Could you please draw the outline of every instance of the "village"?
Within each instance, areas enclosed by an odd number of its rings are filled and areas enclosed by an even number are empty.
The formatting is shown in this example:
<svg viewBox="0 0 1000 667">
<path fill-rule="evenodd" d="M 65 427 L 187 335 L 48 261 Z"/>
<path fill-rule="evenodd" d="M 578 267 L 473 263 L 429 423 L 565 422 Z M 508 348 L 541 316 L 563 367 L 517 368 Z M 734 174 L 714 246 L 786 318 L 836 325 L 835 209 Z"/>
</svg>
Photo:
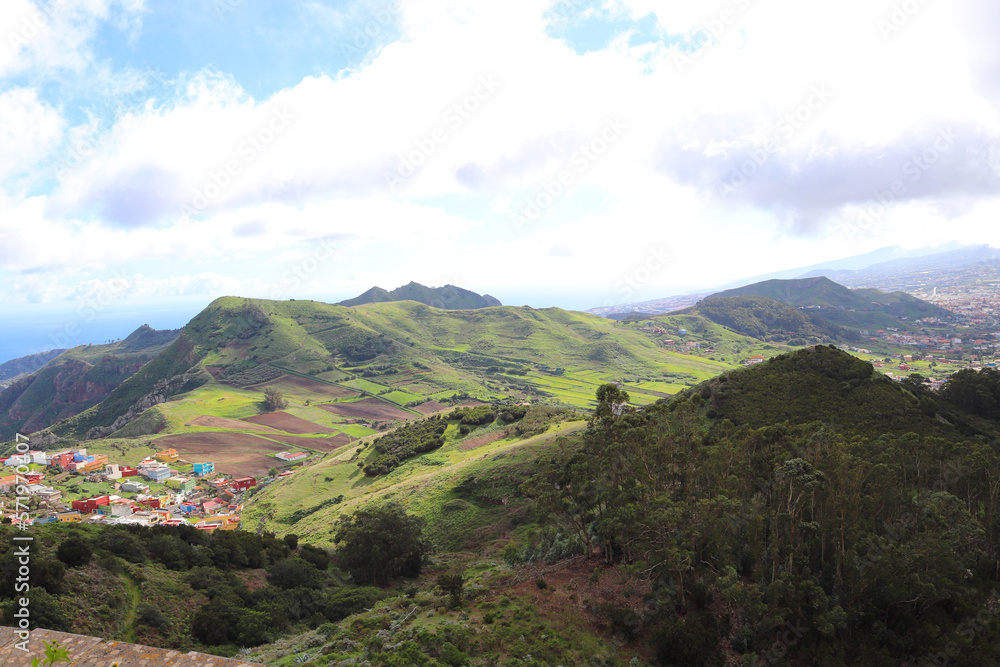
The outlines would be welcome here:
<svg viewBox="0 0 1000 667">
<path fill-rule="evenodd" d="M 31 451 L 0 459 L 0 464 L 11 473 L 0 477 L 0 493 L 5 494 L 0 506 L 4 524 L 15 520 L 21 524 L 36 525 L 54 522 L 179 526 L 187 524 L 208 532 L 239 529 L 243 497 L 248 489 L 291 475 L 293 471 L 285 471 L 263 479 L 250 476 L 236 478 L 216 472 L 214 462 L 192 462 L 184 460 L 175 449 L 166 449 L 142 460 L 134 467 L 111 462 L 106 454 L 88 454 L 87 448 L 71 448 L 61 452 Z M 27 520 L 16 509 L 15 494 L 22 505 L 26 496 L 29 509 Z M 88 488 L 102 488 L 106 493 L 70 499 Z"/>
</svg>

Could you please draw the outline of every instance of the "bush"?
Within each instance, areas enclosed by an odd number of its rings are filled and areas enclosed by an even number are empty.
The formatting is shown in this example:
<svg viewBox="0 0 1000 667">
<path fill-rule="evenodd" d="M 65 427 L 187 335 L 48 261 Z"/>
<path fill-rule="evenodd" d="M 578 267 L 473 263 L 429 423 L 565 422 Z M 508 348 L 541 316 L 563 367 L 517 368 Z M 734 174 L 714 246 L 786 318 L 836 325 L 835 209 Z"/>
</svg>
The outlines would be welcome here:
<svg viewBox="0 0 1000 667">
<path fill-rule="evenodd" d="M 324 603 L 324 614 L 331 622 L 336 622 L 351 615 L 367 609 L 384 596 L 380 589 L 372 587 L 359 587 L 357 588 L 344 588 L 336 589 L 327 593 Z"/>
<path fill-rule="evenodd" d="M 147 560 L 147 550 L 141 539 L 124 527 L 108 527 L 101 531 L 94 544 L 97 548 L 110 554 L 118 556 L 132 563 L 141 564 Z"/>
<path fill-rule="evenodd" d="M 463 573 L 442 573 L 437 578 L 436 583 L 443 591 L 449 595 L 449 608 L 454 609 L 460 606 L 461 604 L 465 580 Z"/>
<path fill-rule="evenodd" d="M 71 568 L 81 567 L 89 563 L 92 556 L 92 550 L 90 544 L 81 538 L 71 537 L 61 543 L 58 548 L 56 554 L 59 560 Z"/>
<path fill-rule="evenodd" d="M 416 576 L 421 572 L 424 555 L 429 548 L 422 538 L 424 522 L 422 518 L 407 514 L 404 508 L 398 503 L 390 501 L 382 505 L 364 508 L 349 516 L 339 517 L 333 540 L 338 546 L 335 556 L 338 565 L 351 573 L 356 582 L 366 584 L 386 584 L 390 579 L 400 576 Z"/>
<path fill-rule="evenodd" d="M 169 622 L 158 607 L 150 603 L 141 603 L 137 609 L 137 621 L 154 628 L 162 629 L 168 626 Z"/>
<path fill-rule="evenodd" d="M 320 588 L 323 582 L 321 575 L 314 565 L 298 557 L 294 557 L 281 560 L 271 566 L 268 571 L 268 578 L 271 584 L 286 590 L 297 588 Z"/>
</svg>

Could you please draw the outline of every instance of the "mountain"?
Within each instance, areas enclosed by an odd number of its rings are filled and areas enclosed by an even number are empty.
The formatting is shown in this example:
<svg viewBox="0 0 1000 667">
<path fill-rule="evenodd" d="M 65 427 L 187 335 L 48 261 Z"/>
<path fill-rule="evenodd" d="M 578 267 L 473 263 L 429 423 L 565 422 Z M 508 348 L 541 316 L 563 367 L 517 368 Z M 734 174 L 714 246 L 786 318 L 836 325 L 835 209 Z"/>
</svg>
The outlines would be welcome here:
<svg viewBox="0 0 1000 667">
<path fill-rule="evenodd" d="M 40 371 L 18 378 L 0 393 L 0 438 L 10 438 L 16 433 L 32 433 L 46 428 L 100 403 L 119 386 L 165 349 L 178 337 L 179 331 L 157 331 L 144 324 L 123 340 L 108 344 L 82 346 L 62 352 L 48 362 Z"/>
<path fill-rule="evenodd" d="M 366 304 L 350 307 L 303 300 L 275 301 L 222 297 L 192 319 L 163 351 L 118 385 L 100 403 L 54 427 L 55 432 L 70 437 L 105 438 L 135 422 L 126 433 L 133 435 L 178 433 L 194 416 L 246 417 L 260 412 L 250 395 L 260 398 L 264 385 L 278 387 L 293 400 L 290 413 L 328 431 L 352 437 L 371 432 L 349 426 L 350 415 L 366 413 L 360 406 L 318 408 L 310 404 L 369 401 L 367 413 L 384 414 L 386 422 L 420 413 L 457 395 L 487 400 L 506 398 L 545 400 L 579 408 L 591 407 L 596 386 L 608 381 L 661 382 L 682 388 L 728 368 L 725 363 L 673 354 L 663 348 L 652 333 L 634 331 L 593 315 L 559 310 L 501 306 L 472 310 L 443 310 L 410 300 Z M 642 405 L 666 395 L 662 389 L 636 389 L 636 400 Z M 221 405 L 199 403 L 203 396 L 228 397 Z M 169 399 L 192 391 L 186 399 Z M 196 404 L 201 413 L 190 415 Z"/>
<path fill-rule="evenodd" d="M 1000 259 L 1000 249 L 984 245 L 970 246 L 948 251 L 915 257 L 897 258 L 859 268 L 834 270 L 821 268 L 812 270 L 798 277 L 802 278 L 824 276 L 846 285 L 866 285 L 884 283 L 903 284 L 919 279 L 926 282 L 931 277 L 925 274 L 932 272 L 941 272 L 968 267 L 991 265 L 995 267 Z"/>
<path fill-rule="evenodd" d="M 33 373 L 41 369 L 50 361 L 67 350 L 61 349 L 56 349 L 49 351 L 26 356 L 11 360 L 0 364 L 0 386 L 5 386 L 11 380 L 21 375 Z"/>
<path fill-rule="evenodd" d="M 796 345 L 858 338 L 843 328 L 833 325 L 815 313 L 801 310 L 776 299 L 764 296 L 744 295 L 740 296 L 712 296 L 699 301 L 695 307 L 680 311 L 676 314 L 697 314 L 740 333 L 762 340 L 769 336 L 786 340 L 794 339 Z"/>
<path fill-rule="evenodd" d="M 825 277 L 817 277 L 788 280 L 770 280 L 713 294 L 711 298 L 743 296 L 757 296 L 770 298 L 795 307 L 817 309 L 821 316 L 833 324 L 855 328 L 874 329 L 900 325 L 901 321 L 931 317 L 946 318 L 954 315 L 949 311 L 901 292 L 886 293 L 876 289 L 864 289 L 852 290 Z"/>
<path fill-rule="evenodd" d="M 774 279 L 791 279 L 824 276 L 850 286 L 861 285 L 869 286 L 873 283 L 885 280 L 893 275 L 893 271 L 904 267 L 911 271 L 926 270 L 918 267 L 929 267 L 945 269 L 971 262 L 981 261 L 992 251 L 994 259 L 999 251 L 982 246 L 964 246 L 955 242 L 931 249 L 906 249 L 900 246 L 884 247 L 868 253 L 736 280 L 713 289 L 631 303 L 589 309 L 588 312 L 615 319 L 621 319 L 631 312 L 651 314 L 667 312 L 688 307 L 707 295 Z M 887 285 L 897 289 L 903 286 L 890 281 Z"/>
<path fill-rule="evenodd" d="M 415 282 L 411 282 L 407 285 L 388 291 L 379 287 L 373 287 L 357 297 L 340 302 L 336 305 L 347 306 L 355 306 L 370 303 L 375 303 L 410 300 L 443 309 L 476 309 L 503 305 L 500 301 L 489 295 L 481 295 L 449 284 L 442 287 L 430 288 Z"/>
</svg>

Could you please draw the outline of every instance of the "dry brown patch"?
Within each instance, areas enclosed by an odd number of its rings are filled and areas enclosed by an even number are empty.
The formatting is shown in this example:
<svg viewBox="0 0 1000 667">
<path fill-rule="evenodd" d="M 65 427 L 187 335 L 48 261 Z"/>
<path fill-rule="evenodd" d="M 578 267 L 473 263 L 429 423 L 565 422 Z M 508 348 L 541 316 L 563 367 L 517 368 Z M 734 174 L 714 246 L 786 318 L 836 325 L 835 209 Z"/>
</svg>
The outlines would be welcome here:
<svg viewBox="0 0 1000 667">
<path fill-rule="evenodd" d="M 264 425 L 287 433 L 298 434 L 331 433 L 336 430 L 322 426 L 283 411 L 279 411 L 245 418 L 241 421 Z"/>
<path fill-rule="evenodd" d="M 310 379 L 292 375 L 286 375 L 280 378 L 257 385 L 253 388 L 260 388 L 272 385 L 280 385 L 291 393 L 311 394 L 334 398 L 346 398 L 360 396 L 359 392 L 347 388 L 331 385 Z"/>
<path fill-rule="evenodd" d="M 202 415 L 191 421 L 189 424 L 211 428 L 220 428 L 252 431 L 274 433 L 274 430 L 263 425 L 259 424 L 249 423 L 239 420 L 207 415 Z"/>
<path fill-rule="evenodd" d="M 343 433 L 332 437 L 314 438 L 286 435 L 276 435 L 271 438 L 292 445 L 324 452 L 331 452 L 349 444 L 353 441 L 352 437 Z"/>
<path fill-rule="evenodd" d="M 358 419 L 377 420 L 404 420 L 415 419 L 417 415 L 405 411 L 397 407 L 374 398 L 366 398 L 359 401 L 344 403 L 321 404 L 316 406 L 345 417 Z"/>
<path fill-rule="evenodd" d="M 475 449 L 495 441 L 501 439 L 507 435 L 506 431 L 496 431 L 494 432 L 465 439 L 457 448 L 464 451 Z"/>
<path fill-rule="evenodd" d="M 432 400 L 413 407 L 413 409 L 422 414 L 426 415 L 446 409 L 448 406 L 437 401 Z"/>
</svg>

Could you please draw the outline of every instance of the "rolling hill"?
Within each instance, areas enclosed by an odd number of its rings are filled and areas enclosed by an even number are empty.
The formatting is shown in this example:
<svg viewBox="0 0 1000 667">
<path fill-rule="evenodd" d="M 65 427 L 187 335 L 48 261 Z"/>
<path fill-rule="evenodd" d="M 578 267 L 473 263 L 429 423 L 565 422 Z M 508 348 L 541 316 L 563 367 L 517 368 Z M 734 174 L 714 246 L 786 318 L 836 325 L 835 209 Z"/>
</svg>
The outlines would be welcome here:
<svg viewBox="0 0 1000 667">
<path fill-rule="evenodd" d="M 476 309 L 502 305 L 500 301 L 489 295 L 482 295 L 451 285 L 434 288 L 427 287 L 414 281 L 404 286 L 388 291 L 380 287 L 373 287 L 357 297 L 339 302 L 337 305 L 347 306 L 398 301 L 414 301 L 442 309 Z"/>
<path fill-rule="evenodd" d="M 616 380 L 631 388 L 634 405 L 647 405 L 733 367 L 734 363 L 683 354 L 665 347 L 655 334 L 584 313 L 523 307 L 444 310 L 413 301 L 371 303 L 350 307 L 310 301 L 268 301 L 223 296 L 197 315 L 154 356 L 136 357 L 136 336 L 117 343 L 117 356 L 102 356 L 99 350 L 80 349 L 29 381 L 36 389 L 7 392 L 9 429 L 52 426 L 52 431 L 65 440 L 84 439 L 97 451 L 133 451 L 127 457 L 140 456 L 134 446 L 174 447 L 191 460 L 215 459 L 218 469 L 233 474 L 261 474 L 276 465 L 275 453 L 291 450 L 320 456 L 387 428 L 470 401 L 544 403 L 578 410 L 593 407 L 596 387 Z M 88 410 L 67 409 L 50 388 L 68 383 L 60 374 L 81 373 L 95 365 L 100 369 L 127 352 L 133 355 L 100 396 L 86 396 Z M 276 389 L 285 396 L 286 408 L 268 410 L 263 406 L 264 390 Z"/>
<path fill-rule="evenodd" d="M 797 308 L 817 309 L 822 318 L 834 324 L 853 328 L 874 329 L 892 326 L 908 326 L 904 322 L 925 317 L 949 318 L 952 312 L 901 292 L 884 292 L 874 289 L 849 289 L 823 276 L 791 280 L 770 280 L 713 294 L 710 298 L 746 296 L 768 297 Z"/>
</svg>

